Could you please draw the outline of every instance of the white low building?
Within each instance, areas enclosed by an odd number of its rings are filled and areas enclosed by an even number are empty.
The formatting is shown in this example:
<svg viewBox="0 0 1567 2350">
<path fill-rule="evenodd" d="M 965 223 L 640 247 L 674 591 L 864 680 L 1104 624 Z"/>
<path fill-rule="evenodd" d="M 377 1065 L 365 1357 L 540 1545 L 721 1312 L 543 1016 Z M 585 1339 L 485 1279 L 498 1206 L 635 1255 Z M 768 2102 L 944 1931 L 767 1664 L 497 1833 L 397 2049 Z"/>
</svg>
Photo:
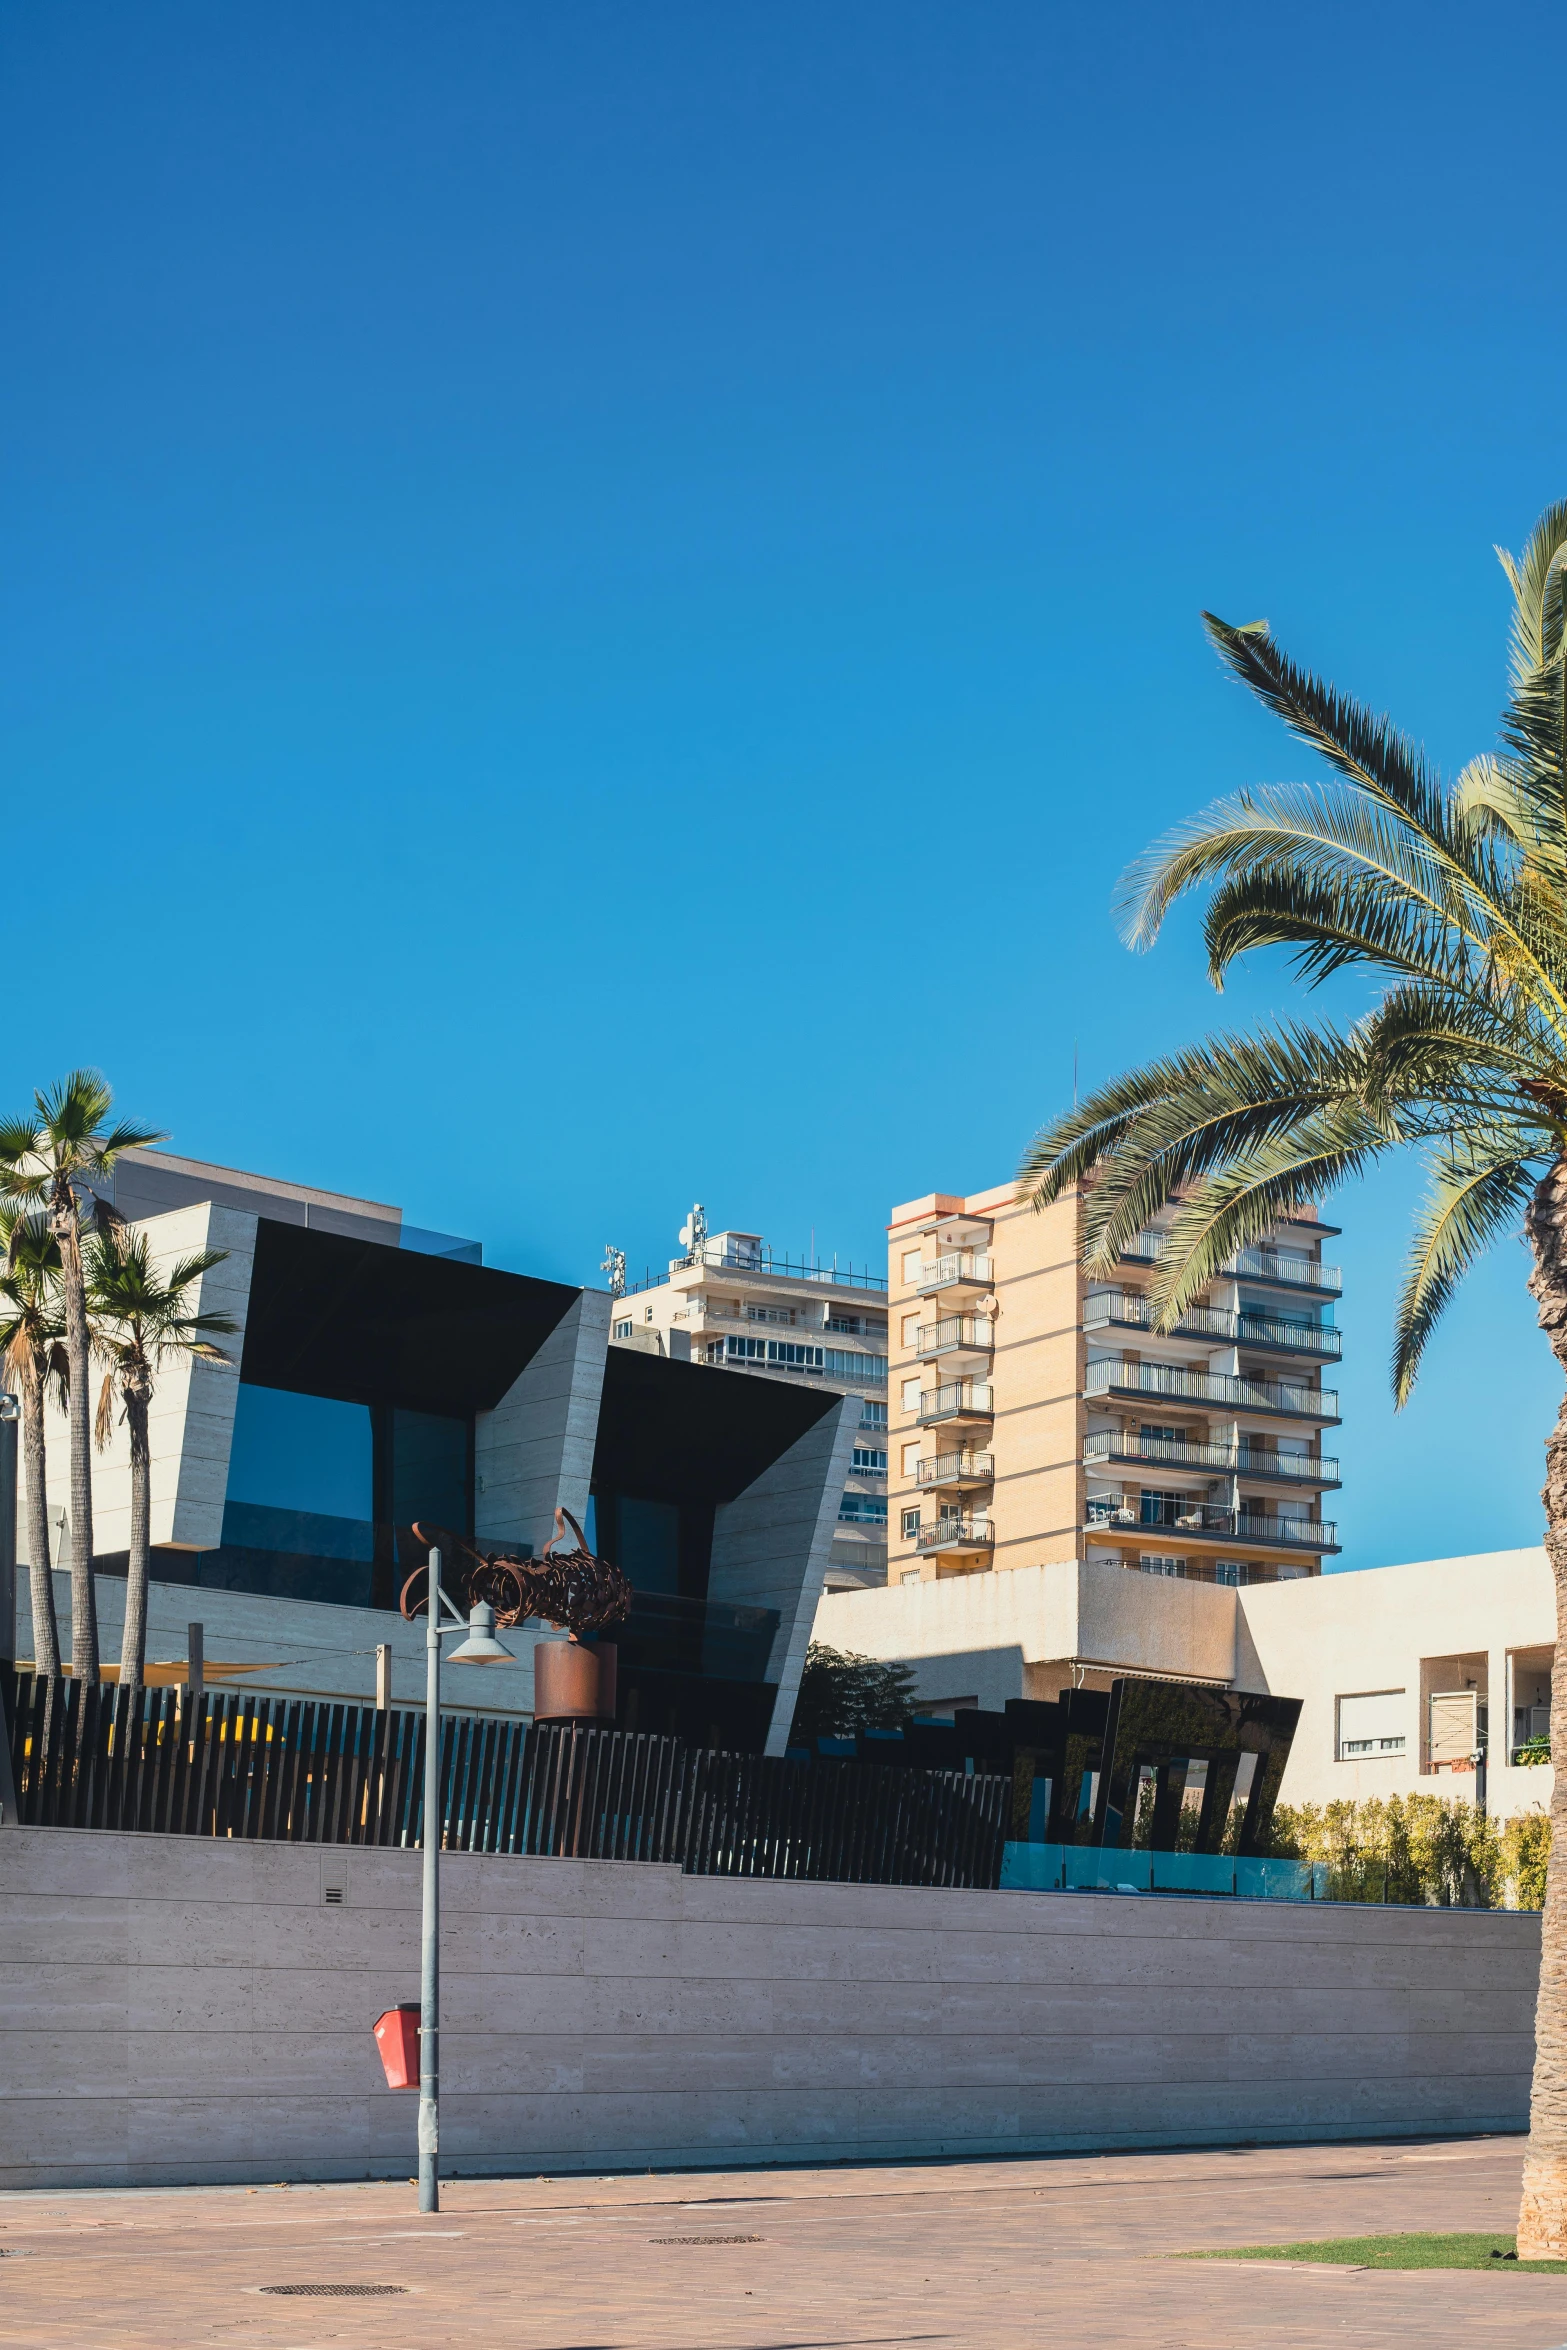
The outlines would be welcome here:
<svg viewBox="0 0 1567 2350">
<path fill-rule="evenodd" d="M 920 1709 L 941 1715 L 975 1703 L 991 1710 L 1016 1697 L 1053 1698 L 1071 1686 L 1106 1687 L 1119 1675 L 1152 1675 L 1302 1699 L 1303 1709 L 1281 1795 L 1294 1805 L 1417 1791 L 1474 1797 L 1477 1753 L 1485 1755 L 1487 1809 L 1499 1817 L 1550 1805 L 1551 1765 L 1518 1759 L 1549 1731 L 1549 1685 L 1555 1635 L 1555 1587 L 1545 1553 L 1537 1547 L 1235 1588 L 1139 1575 L 1100 1561 L 1068 1562 L 823 1596 L 814 1637 L 834 1647 L 913 1667 Z"/>
</svg>

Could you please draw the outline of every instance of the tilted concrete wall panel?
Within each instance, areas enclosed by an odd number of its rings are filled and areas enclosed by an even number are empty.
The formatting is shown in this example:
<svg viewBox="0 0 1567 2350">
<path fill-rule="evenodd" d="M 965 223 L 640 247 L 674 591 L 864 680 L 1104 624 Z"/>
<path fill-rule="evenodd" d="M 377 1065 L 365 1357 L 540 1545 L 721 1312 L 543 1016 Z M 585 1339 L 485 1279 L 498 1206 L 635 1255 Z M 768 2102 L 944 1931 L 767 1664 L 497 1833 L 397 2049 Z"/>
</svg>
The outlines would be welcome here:
<svg viewBox="0 0 1567 2350">
<path fill-rule="evenodd" d="M 149 1415 L 152 1544 L 196 1549 L 219 1546 L 238 1383 L 237 1369 L 214 1366 L 173 1354 L 159 1367 Z M 256 1215 L 203 1201 L 150 1218 L 135 1229 L 148 1235 L 154 1262 L 162 1268 L 211 1248 L 226 1251 L 226 1260 L 203 1277 L 193 1294 L 197 1310 L 222 1312 L 238 1325 L 235 1334 L 214 1339 L 237 1367 L 241 1355 L 255 1245 Z M 128 1435 L 116 1405 L 109 1443 L 93 1459 L 94 1545 L 98 1555 L 125 1551 L 129 1546 L 130 1472 Z M 65 1557 L 59 1520 L 69 1512 L 69 1430 L 64 1413 L 52 1407 L 46 1418 L 46 1464 L 53 1555 L 57 1564 Z M 19 1545 L 27 1559 L 25 1491 L 18 1504 Z M 101 1369 L 94 1368 L 94 1406 Z"/>
<path fill-rule="evenodd" d="M 493 1411 L 478 1414 L 475 1435 L 475 1526 L 479 1537 L 540 1549 L 554 1531 L 554 1509 L 561 1505 L 583 1521 L 587 1508 L 612 1302 L 606 1292 L 583 1290 Z"/>
<path fill-rule="evenodd" d="M 708 1591 L 711 1600 L 778 1610 L 780 1619 L 768 1668 L 779 1686 L 766 1751 L 780 1755 L 785 1749 L 806 1651 L 822 1589 L 860 1411 L 859 1397 L 850 1397 L 829 1410 L 735 1499 L 716 1508 Z"/>
</svg>

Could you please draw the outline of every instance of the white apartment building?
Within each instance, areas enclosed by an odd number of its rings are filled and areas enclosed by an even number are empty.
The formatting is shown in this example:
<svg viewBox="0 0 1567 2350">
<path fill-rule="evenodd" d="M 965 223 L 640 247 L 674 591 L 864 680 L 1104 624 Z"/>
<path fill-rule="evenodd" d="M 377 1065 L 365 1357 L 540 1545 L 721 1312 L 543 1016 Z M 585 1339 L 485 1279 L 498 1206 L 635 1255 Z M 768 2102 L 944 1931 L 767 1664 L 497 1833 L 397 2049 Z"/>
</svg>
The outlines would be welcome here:
<svg viewBox="0 0 1567 2350">
<path fill-rule="evenodd" d="M 1550 1805 L 1549 1693 L 1556 1632 L 1554 1583 L 1544 1549 L 1526 1549 L 1231 1586 L 1127 1573 L 1118 1562 L 1097 1556 L 951 1580 L 916 1580 L 877 1592 L 827 1594 L 817 1609 L 815 1639 L 913 1667 L 921 1710 L 944 1716 L 969 1705 L 998 1710 L 1012 1697 L 1053 1698 L 1069 1687 L 1105 1688 L 1118 1676 L 1163 1678 L 1301 1699 L 1302 1709 L 1281 1798 L 1294 1805 L 1422 1792 L 1474 1800 L 1482 1785 L 1475 1758 L 1485 1758 L 1484 1797 L 1492 1816 L 1507 1817 Z"/>
<path fill-rule="evenodd" d="M 622 1284 L 612 1306 L 611 1344 L 859 1398 L 860 1412 L 827 1573 L 828 1589 L 865 1589 L 885 1583 L 887 1558 L 887 1384 L 888 1328 L 885 1278 L 870 1270 L 777 1257 L 762 1235 L 732 1229 L 709 1234 L 704 1211 L 697 1205 L 681 1232 L 683 1253 L 671 1259 L 666 1272 L 627 1283 L 617 1261 L 610 1265 L 612 1286 Z"/>
</svg>

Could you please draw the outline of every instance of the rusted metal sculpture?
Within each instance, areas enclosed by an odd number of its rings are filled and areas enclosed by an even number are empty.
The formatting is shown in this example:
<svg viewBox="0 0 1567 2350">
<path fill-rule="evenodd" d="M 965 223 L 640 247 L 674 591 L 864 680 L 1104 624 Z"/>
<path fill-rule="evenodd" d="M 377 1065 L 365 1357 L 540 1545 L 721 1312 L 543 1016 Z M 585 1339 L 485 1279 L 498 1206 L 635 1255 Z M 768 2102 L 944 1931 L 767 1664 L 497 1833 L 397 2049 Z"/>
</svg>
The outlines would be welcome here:
<svg viewBox="0 0 1567 2350">
<path fill-rule="evenodd" d="M 485 1551 L 447 1529 L 415 1523 L 412 1533 L 428 1548 L 439 1548 L 448 1578 L 463 1581 L 470 1606 L 482 1600 L 494 1610 L 497 1627 L 509 1627 L 533 1618 L 566 1630 L 574 1643 L 623 1621 L 630 1610 L 634 1589 L 621 1571 L 588 1551 L 579 1522 L 567 1511 L 555 1509 L 555 1532 L 537 1559 Z M 400 1597 L 400 1612 L 410 1620 L 426 1602 L 414 1593 L 428 1571 L 423 1565 L 408 1577 Z M 560 1551 L 568 1524 L 575 1539 L 575 1548 Z"/>
</svg>

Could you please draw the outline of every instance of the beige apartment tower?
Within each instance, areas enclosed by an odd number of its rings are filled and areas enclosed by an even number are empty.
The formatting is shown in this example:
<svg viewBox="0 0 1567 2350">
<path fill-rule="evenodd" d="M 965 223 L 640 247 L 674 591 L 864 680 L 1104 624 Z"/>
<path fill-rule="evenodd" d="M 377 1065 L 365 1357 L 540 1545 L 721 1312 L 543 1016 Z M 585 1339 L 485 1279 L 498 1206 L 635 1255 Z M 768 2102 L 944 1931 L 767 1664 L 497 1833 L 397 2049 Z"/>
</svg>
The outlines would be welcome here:
<svg viewBox="0 0 1567 2350">
<path fill-rule="evenodd" d="M 895 1209 L 889 1228 L 889 1581 L 891 1585 L 1071 1561 L 1106 1562 L 1164 1577 L 1236 1586 L 1320 1573 L 1323 1555 L 1337 1550 L 1336 1527 L 1322 1516 L 1322 1495 L 1338 1484 L 1337 1462 L 1323 1453 L 1323 1432 L 1338 1423 L 1338 1397 L 1321 1379 L 1341 1347 L 1333 1316 L 1339 1274 L 1321 1261 L 1321 1243 L 1337 1229 L 1307 1218 L 1279 1224 L 1261 1245 L 1238 1253 L 1169 1334 L 1152 1330 L 1148 1286 L 1166 1240 L 1168 1215 L 1140 1234 L 1109 1279 L 1081 1271 L 1077 1195 L 1037 1213 L 1007 1184 L 968 1198 L 933 1194 Z"/>
</svg>

